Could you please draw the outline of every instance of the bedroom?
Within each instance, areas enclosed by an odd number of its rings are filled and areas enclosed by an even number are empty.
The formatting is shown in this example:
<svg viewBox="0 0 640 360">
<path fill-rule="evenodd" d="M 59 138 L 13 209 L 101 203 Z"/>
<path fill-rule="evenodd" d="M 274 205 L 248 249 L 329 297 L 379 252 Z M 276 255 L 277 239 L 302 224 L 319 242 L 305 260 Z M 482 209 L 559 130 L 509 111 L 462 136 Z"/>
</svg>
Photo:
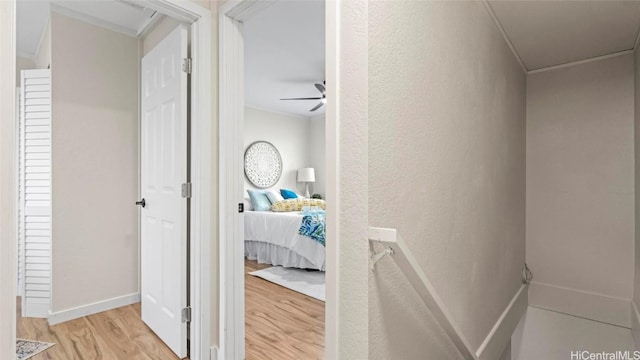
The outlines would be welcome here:
<svg viewBox="0 0 640 360">
<path fill-rule="evenodd" d="M 272 3 L 244 22 L 245 56 L 245 102 L 243 132 L 244 204 L 243 226 L 244 234 L 245 349 L 246 359 L 281 358 L 324 358 L 324 281 L 325 259 L 324 235 L 325 161 L 325 107 L 324 90 L 325 82 L 324 1 L 289 2 Z M 312 226 L 302 227 L 303 222 Z"/>
</svg>

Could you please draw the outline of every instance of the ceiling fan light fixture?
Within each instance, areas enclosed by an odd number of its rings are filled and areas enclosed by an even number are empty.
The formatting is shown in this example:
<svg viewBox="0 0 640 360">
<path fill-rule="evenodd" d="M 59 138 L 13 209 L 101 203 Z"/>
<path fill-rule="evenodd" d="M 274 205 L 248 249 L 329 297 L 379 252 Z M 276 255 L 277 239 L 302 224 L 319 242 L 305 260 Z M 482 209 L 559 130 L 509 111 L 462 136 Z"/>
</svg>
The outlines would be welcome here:
<svg viewBox="0 0 640 360">
<path fill-rule="evenodd" d="M 314 112 L 327 103 L 326 97 L 325 94 L 325 84 L 324 80 L 322 84 L 318 83 L 313 84 L 320 93 L 321 93 L 321 97 L 311 98 L 282 98 L 279 100 L 320 100 L 320 103 L 319 103 L 314 107 L 310 110 L 310 112 Z"/>
</svg>

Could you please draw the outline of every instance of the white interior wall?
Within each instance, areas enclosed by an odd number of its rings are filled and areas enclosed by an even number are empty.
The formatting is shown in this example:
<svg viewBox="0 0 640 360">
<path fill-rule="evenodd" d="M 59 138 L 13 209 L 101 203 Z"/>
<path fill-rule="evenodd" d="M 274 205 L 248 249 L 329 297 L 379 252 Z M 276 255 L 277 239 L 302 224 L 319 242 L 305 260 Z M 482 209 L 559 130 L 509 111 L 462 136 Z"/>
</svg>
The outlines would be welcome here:
<svg viewBox="0 0 640 360">
<path fill-rule="evenodd" d="M 51 35 L 55 46 L 52 50 L 52 119 L 53 227 L 53 298 L 52 309 L 54 313 L 97 302 L 138 293 L 138 245 L 137 208 L 134 203 L 138 195 L 138 42 L 139 40 L 54 13 L 51 18 Z"/>
<path fill-rule="evenodd" d="M 310 118 L 309 125 L 309 165 L 315 168 L 316 182 L 310 185 L 310 191 L 312 194 L 317 193 L 321 194 L 325 199 L 326 195 L 326 124 L 325 115 Z"/>
<path fill-rule="evenodd" d="M 529 304 L 623 326 L 630 326 L 630 302 L 633 294 L 634 254 L 634 56 L 626 55 L 529 75 L 527 82 L 527 262 L 535 275 L 529 294 Z"/>
<path fill-rule="evenodd" d="M 490 332 L 521 286 L 521 267 L 525 260 L 525 74 L 481 2 L 372 2 L 369 6 L 369 226 L 396 228 L 433 284 L 436 291 L 472 346 L 477 349 Z M 456 359 L 461 357 L 393 261 L 385 258 L 369 277 L 369 359 Z M 506 337 L 498 341 L 506 345 L 510 339 Z"/>
<path fill-rule="evenodd" d="M 40 69 L 44 69 L 48 68 L 51 64 L 52 52 L 51 23 L 51 17 L 46 26 L 36 53 L 35 60 L 35 68 Z"/>
<path fill-rule="evenodd" d="M 368 55 L 369 33 L 369 1 L 326 1 L 326 38 L 334 40 L 326 42 L 326 83 L 334 85 L 334 91 L 327 92 L 326 116 L 327 196 L 327 224 L 326 228 L 327 244 L 327 278 L 334 281 L 327 281 L 325 312 L 325 318 L 334 320 L 325 322 L 326 345 L 325 356 L 329 359 L 369 359 L 370 332 L 369 327 L 369 289 L 368 285 L 369 269 L 368 243 L 367 239 L 369 222 L 368 205 L 369 170 L 368 166 L 369 88 L 369 59 Z"/>
<path fill-rule="evenodd" d="M 504 351 L 500 357 L 500 360 L 512 360 L 512 345 L 510 341 Z M 518 359 L 513 359 L 516 360 L 520 360 Z"/>
<path fill-rule="evenodd" d="M 306 167 L 313 167 L 310 154 L 314 148 L 309 142 L 310 130 L 310 119 L 293 115 L 281 114 L 257 109 L 250 107 L 245 107 L 244 140 L 244 150 L 254 141 L 266 141 L 271 143 L 279 150 L 282 160 L 283 169 L 281 179 L 271 189 L 292 189 L 299 193 L 304 194 L 304 184 L 297 182 L 297 170 Z M 256 188 L 245 178 L 245 189 L 251 189 Z"/>
<path fill-rule="evenodd" d="M 24 57 L 17 56 L 16 59 L 16 85 L 19 86 L 21 81 L 20 78 L 20 74 L 21 70 L 35 69 L 35 61 L 32 59 Z"/>
</svg>

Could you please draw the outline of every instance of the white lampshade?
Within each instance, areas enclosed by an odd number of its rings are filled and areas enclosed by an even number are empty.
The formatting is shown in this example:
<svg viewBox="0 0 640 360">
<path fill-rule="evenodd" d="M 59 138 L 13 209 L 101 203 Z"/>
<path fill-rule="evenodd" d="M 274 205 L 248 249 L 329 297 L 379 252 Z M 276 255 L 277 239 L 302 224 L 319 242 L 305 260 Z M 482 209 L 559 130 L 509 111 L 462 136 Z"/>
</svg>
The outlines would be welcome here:
<svg viewBox="0 0 640 360">
<path fill-rule="evenodd" d="M 302 168 L 298 170 L 297 175 L 297 181 L 300 182 L 315 182 L 315 173 L 314 168 Z"/>
</svg>

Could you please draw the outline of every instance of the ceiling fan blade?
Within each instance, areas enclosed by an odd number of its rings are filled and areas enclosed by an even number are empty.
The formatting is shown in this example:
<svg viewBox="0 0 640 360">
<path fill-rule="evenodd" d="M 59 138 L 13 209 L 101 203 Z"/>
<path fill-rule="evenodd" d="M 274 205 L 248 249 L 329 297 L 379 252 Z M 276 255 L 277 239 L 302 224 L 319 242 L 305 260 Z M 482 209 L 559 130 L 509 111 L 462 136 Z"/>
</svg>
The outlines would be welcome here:
<svg viewBox="0 0 640 360">
<path fill-rule="evenodd" d="M 320 103 L 310 110 L 310 112 L 316 111 L 317 110 L 324 105 L 324 102 L 320 102 Z"/>
<path fill-rule="evenodd" d="M 322 84 L 316 83 L 314 84 L 317 89 L 323 94 L 325 93 L 325 86 Z"/>
<path fill-rule="evenodd" d="M 323 98 L 321 97 L 311 97 L 309 98 L 284 98 L 279 100 L 320 100 Z"/>
</svg>

